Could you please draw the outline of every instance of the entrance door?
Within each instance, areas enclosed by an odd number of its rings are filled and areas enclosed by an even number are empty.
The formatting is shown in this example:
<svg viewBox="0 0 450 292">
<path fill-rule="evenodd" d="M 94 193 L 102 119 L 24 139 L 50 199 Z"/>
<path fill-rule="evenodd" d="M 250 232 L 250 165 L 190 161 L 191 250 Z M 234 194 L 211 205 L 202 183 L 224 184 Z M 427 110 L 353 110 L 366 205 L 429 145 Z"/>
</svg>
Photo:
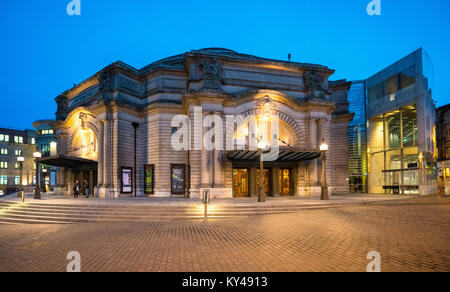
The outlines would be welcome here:
<svg viewBox="0 0 450 292">
<path fill-rule="evenodd" d="M 234 168 L 233 171 L 233 193 L 234 197 L 248 197 L 249 195 L 249 183 L 248 185 L 249 179 L 249 173 L 248 169 L 244 168 L 242 169 L 238 168 Z"/>
<path fill-rule="evenodd" d="M 290 169 L 281 169 L 283 168 L 279 169 L 279 195 L 282 196 L 289 196 L 293 195 L 293 189 L 292 170 Z"/>
<path fill-rule="evenodd" d="M 271 169 L 264 169 L 264 174 L 263 172 L 264 180 L 264 187 L 266 196 L 272 196 L 272 186 Z M 256 174 L 257 185 L 258 191 L 259 193 L 260 179 L 260 171 L 261 170 L 257 169 Z"/>
</svg>

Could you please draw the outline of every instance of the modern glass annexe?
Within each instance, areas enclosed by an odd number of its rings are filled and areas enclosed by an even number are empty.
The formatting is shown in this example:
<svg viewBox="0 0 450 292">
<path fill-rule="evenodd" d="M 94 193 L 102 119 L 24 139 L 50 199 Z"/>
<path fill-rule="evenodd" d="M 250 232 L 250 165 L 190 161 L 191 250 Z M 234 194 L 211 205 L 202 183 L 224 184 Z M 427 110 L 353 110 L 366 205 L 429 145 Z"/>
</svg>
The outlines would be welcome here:
<svg viewBox="0 0 450 292">
<path fill-rule="evenodd" d="M 430 88 L 429 61 L 425 52 L 421 48 L 366 80 L 368 107 L 368 188 L 370 193 L 404 194 L 432 194 L 436 189 L 436 150 L 435 127 L 435 110 Z"/>
<path fill-rule="evenodd" d="M 371 119 L 370 122 L 370 134 L 371 138 L 369 151 L 371 159 L 370 160 L 372 173 L 371 182 L 371 190 L 378 192 L 383 192 L 398 194 L 419 194 L 419 166 L 421 157 L 419 153 L 418 146 L 417 110 L 414 104 L 382 115 Z"/>
</svg>

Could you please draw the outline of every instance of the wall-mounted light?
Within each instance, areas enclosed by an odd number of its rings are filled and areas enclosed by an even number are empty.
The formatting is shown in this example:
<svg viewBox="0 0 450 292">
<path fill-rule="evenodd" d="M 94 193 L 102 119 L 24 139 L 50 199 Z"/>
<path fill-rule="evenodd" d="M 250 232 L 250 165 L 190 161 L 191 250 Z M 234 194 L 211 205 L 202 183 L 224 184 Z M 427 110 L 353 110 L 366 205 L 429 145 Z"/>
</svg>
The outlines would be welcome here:
<svg viewBox="0 0 450 292">
<path fill-rule="evenodd" d="M 325 143 L 325 140 L 323 140 L 321 145 L 320 146 L 320 151 L 325 152 L 323 151 L 328 151 L 329 147 L 328 144 Z"/>
</svg>

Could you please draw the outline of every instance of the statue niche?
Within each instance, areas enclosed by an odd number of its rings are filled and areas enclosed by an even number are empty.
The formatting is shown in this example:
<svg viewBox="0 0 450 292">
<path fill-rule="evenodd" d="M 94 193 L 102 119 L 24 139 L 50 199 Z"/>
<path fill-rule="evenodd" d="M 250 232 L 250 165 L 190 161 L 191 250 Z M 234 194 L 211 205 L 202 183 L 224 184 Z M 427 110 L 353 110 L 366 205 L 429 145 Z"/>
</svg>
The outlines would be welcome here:
<svg viewBox="0 0 450 292">
<path fill-rule="evenodd" d="M 200 77 L 203 81 L 203 89 L 212 89 L 216 90 L 220 89 L 220 85 L 223 81 L 223 74 L 221 64 L 215 59 L 207 59 L 201 61 L 198 65 L 198 70 L 200 74 Z"/>
<path fill-rule="evenodd" d="M 305 89 L 309 94 L 309 98 L 324 98 L 323 93 L 327 90 L 326 83 L 326 78 L 320 74 L 314 71 L 309 71 L 304 74 L 304 79 Z"/>
</svg>

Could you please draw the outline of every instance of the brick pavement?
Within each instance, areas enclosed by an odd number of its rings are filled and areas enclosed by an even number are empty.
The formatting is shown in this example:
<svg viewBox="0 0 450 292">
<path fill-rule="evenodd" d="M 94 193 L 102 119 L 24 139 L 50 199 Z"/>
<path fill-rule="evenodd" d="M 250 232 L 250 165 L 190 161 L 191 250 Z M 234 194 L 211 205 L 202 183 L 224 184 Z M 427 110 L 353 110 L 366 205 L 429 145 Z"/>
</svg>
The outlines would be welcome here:
<svg viewBox="0 0 450 292">
<path fill-rule="evenodd" d="M 427 197 L 414 200 L 383 202 L 360 206 L 351 206 L 320 210 L 306 210 L 291 214 L 257 216 L 245 218 L 210 221 L 184 221 L 141 223 L 53 225 L 0 225 L 0 271 L 65 271 L 67 263 L 66 256 L 69 251 L 80 251 L 82 271 L 230 271 L 365 271 L 368 261 L 365 257 L 370 250 L 381 253 L 381 271 L 450 271 L 450 198 Z"/>
</svg>

